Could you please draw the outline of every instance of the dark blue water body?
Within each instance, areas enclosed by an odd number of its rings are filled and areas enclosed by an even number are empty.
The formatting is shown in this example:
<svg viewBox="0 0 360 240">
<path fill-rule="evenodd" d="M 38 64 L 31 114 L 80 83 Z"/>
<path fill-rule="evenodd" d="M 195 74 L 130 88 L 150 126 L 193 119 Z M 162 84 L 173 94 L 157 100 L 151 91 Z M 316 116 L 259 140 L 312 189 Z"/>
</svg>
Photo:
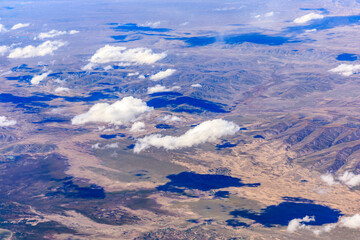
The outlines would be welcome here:
<svg viewBox="0 0 360 240">
<path fill-rule="evenodd" d="M 55 72 L 57 73 L 51 73 L 47 76 L 52 77 L 59 77 L 64 73 L 60 72 Z"/>
<path fill-rule="evenodd" d="M 314 201 L 312 200 L 299 197 L 282 197 L 282 199 L 288 202 L 295 202 L 310 203 L 314 203 Z"/>
<path fill-rule="evenodd" d="M 103 188 L 96 185 L 91 185 L 88 187 L 81 187 L 76 184 L 74 184 L 72 180 L 67 181 L 63 182 L 63 186 L 57 189 L 53 192 L 46 194 L 48 196 L 64 195 L 67 198 L 72 198 L 91 199 L 104 199 L 106 195 L 104 190 Z"/>
<path fill-rule="evenodd" d="M 355 54 L 343 53 L 341 54 L 339 54 L 336 58 L 336 60 L 343 61 L 355 61 L 359 59 L 359 56 Z"/>
<path fill-rule="evenodd" d="M 13 72 L 27 72 L 32 70 L 34 69 L 27 66 L 29 65 L 25 64 L 22 64 L 22 65 L 15 67 L 14 67 L 10 70 Z"/>
<path fill-rule="evenodd" d="M 208 191 L 213 189 L 217 189 L 231 187 L 256 187 L 260 186 L 260 183 L 252 183 L 248 184 L 242 183 L 241 179 L 225 175 L 207 174 L 199 174 L 191 172 L 182 172 L 182 173 L 166 176 L 171 181 L 166 184 L 156 188 L 161 191 L 166 191 L 178 193 L 184 193 L 184 189 L 197 189 L 203 191 Z"/>
<path fill-rule="evenodd" d="M 169 129 L 174 128 L 174 126 L 166 124 L 157 124 L 155 127 L 155 128 L 160 129 Z"/>
<path fill-rule="evenodd" d="M 110 37 L 112 38 L 118 42 L 128 42 L 135 41 L 143 39 L 143 37 L 138 35 L 115 35 Z"/>
<path fill-rule="evenodd" d="M 150 94 L 151 97 L 160 96 L 182 96 L 182 95 L 181 93 L 169 91 L 170 92 L 159 92 Z"/>
<path fill-rule="evenodd" d="M 166 38 L 164 39 L 171 40 L 180 40 L 186 43 L 188 47 L 192 47 L 205 46 L 212 44 L 216 42 L 216 37 L 210 36 L 200 36 L 198 37 L 191 37 L 173 38 Z"/>
<path fill-rule="evenodd" d="M 261 135 L 256 135 L 252 138 L 259 139 L 264 139 L 266 138 Z"/>
<path fill-rule="evenodd" d="M 218 198 L 229 198 L 230 192 L 228 191 L 218 191 L 216 192 L 215 192 L 214 196 Z"/>
<path fill-rule="evenodd" d="M 36 122 L 32 122 L 36 124 L 52 123 L 62 123 L 71 121 L 68 119 L 53 117 L 49 117 L 51 118 L 44 118 L 43 120 Z"/>
<path fill-rule="evenodd" d="M 329 14 L 329 11 L 327 9 L 323 8 L 300 8 L 300 10 L 309 11 L 319 11 L 323 13 L 324 14 Z"/>
<path fill-rule="evenodd" d="M 151 107 L 158 108 L 171 107 L 174 112 L 200 113 L 205 111 L 219 113 L 225 113 L 230 112 L 223 109 L 226 105 L 212 102 L 206 100 L 198 99 L 190 97 L 185 96 L 175 97 L 165 96 L 167 97 L 152 98 L 151 100 L 147 101 L 147 105 Z"/>
<path fill-rule="evenodd" d="M 237 146 L 237 144 L 233 144 L 229 142 L 224 142 L 226 143 L 218 144 L 216 146 L 217 150 L 220 150 L 224 148 L 231 148 Z"/>
<path fill-rule="evenodd" d="M 230 45 L 235 44 L 241 44 L 245 42 L 253 43 L 258 44 L 273 46 L 284 45 L 282 44 L 291 42 L 294 43 L 299 41 L 290 40 L 289 38 L 280 36 L 274 36 L 266 35 L 258 33 L 246 33 L 248 34 L 231 35 L 225 36 L 224 39 L 225 43 Z"/>
<path fill-rule="evenodd" d="M 100 135 L 101 138 L 108 139 L 113 139 L 119 137 L 126 137 L 126 135 L 122 133 L 118 133 L 114 134 L 104 134 Z"/>
<path fill-rule="evenodd" d="M 313 20 L 310 24 L 306 25 L 296 26 L 289 27 L 285 29 L 285 33 L 288 32 L 304 32 L 304 31 L 313 29 L 322 30 L 331 29 L 337 27 L 352 25 L 359 25 L 360 23 L 360 15 L 353 15 L 351 16 L 333 16 L 325 17 L 322 19 L 317 19 Z"/>
<path fill-rule="evenodd" d="M 140 26 L 135 23 L 127 23 L 126 24 L 115 26 L 116 25 L 111 25 L 115 27 L 110 27 L 113 29 L 117 31 L 128 32 L 139 32 L 137 31 L 144 32 L 169 32 L 173 29 L 165 28 L 154 28 L 147 26 Z"/>
<path fill-rule="evenodd" d="M 236 219 L 228 219 L 230 220 L 226 220 L 226 225 L 234 227 L 247 227 L 251 226 L 247 224 Z"/>
<path fill-rule="evenodd" d="M 14 77 L 8 76 L 10 77 L 5 77 L 7 80 L 12 81 L 16 81 L 30 83 L 30 82 L 33 77 L 34 76 L 28 75 L 24 75 L 22 76 L 18 76 Z"/>
<path fill-rule="evenodd" d="M 199 223 L 199 220 L 195 219 L 190 219 L 185 221 L 188 221 L 186 222 L 195 223 Z"/>
<path fill-rule="evenodd" d="M 241 128 L 239 129 L 241 130 L 249 130 L 247 128 L 243 127 Z"/>
<path fill-rule="evenodd" d="M 328 208 L 330 207 L 326 206 L 310 203 L 283 202 L 278 205 L 272 205 L 267 207 L 258 213 L 254 212 L 251 210 L 236 210 L 229 213 L 235 217 L 241 217 L 253 220 L 257 223 L 259 223 L 267 227 L 273 227 L 274 225 L 278 225 L 287 226 L 289 222 L 293 219 L 298 218 L 302 219 L 306 216 L 314 216 L 316 220 L 306 224 L 311 225 L 320 225 L 337 222 L 339 217 L 342 215 L 339 210 Z"/>
<path fill-rule="evenodd" d="M 8 6 L 4 7 L 4 9 L 11 10 L 16 9 L 13 7 Z"/>
<path fill-rule="evenodd" d="M 131 144 L 124 149 L 129 150 L 130 150 L 134 149 L 135 145 L 136 144 Z"/>
</svg>

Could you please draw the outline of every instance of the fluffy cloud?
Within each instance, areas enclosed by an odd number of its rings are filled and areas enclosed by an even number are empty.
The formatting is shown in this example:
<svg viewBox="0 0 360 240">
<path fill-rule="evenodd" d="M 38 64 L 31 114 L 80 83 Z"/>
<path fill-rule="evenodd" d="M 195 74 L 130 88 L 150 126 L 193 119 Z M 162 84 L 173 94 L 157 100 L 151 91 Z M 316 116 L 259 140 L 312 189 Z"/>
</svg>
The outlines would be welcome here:
<svg viewBox="0 0 360 240">
<path fill-rule="evenodd" d="M 182 121 L 182 119 L 176 116 L 170 115 L 166 115 L 162 117 L 159 119 L 159 120 L 167 122 L 178 122 Z"/>
<path fill-rule="evenodd" d="M 326 175 L 321 175 L 321 180 L 331 186 L 335 184 L 336 184 L 336 182 L 334 178 L 331 174 L 324 174 Z"/>
<path fill-rule="evenodd" d="M 339 222 L 340 226 L 349 228 L 354 229 L 359 229 L 360 227 L 360 214 L 355 214 L 355 215 L 348 217 L 342 217 Z"/>
<path fill-rule="evenodd" d="M 145 130 L 145 126 L 144 122 L 135 122 L 130 129 L 131 132 L 141 132 Z"/>
<path fill-rule="evenodd" d="M 146 26 L 154 28 L 158 27 L 161 23 L 160 21 L 153 22 L 149 21 L 144 24 L 139 25 L 142 26 Z"/>
<path fill-rule="evenodd" d="M 0 47 L 0 56 L 4 56 L 9 50 L 10 48 L 7 46 L 3 45 L 1 46 Z"/>
<path fill-rule="evenodd" d="M 207 142 L 213 142 L 222 137 L 228 135 L 234 135 L 240 128 L 238 125 L 232 122 L 221 119 L 212 120 L 206 121 L 193 128 L 189 130 L 184 134 L 180 136 L 176 137 L 172 136 L 164 136 L 157 134 L 150 135 L 138 140 L 134 148 L 134 152 L 138 153 L 152 146 L 158 148 L 162 147 L 169 150 L 178 149 L 182 148 L 189 147 Z"/>
<path fill-rule="evenodd" d="M 299 24 L 303 24 L 308 22 L 309 21 L 316 19 L 320 19 L 324 18 L 324 16 L 320 14 L 314 13 L 310 13 L 308 14 L 295 19 L 294 22 L 294 23 Z"/>
<path fill-rule="evenodd" d="M 0 24 L 0 33 L 5 32 L 7 32 L 8 31 L 3 24 Z"/>
<path fill-rule="evenodd" d="M 151 49 L 145 48 L 138 48 L 128 49 L 125 47 L 107 45 L 95 51 L 97 52 L 89 59 L 90 63 L 82 68 L 85 70 L 89 70 L 97 64 L 102 64 L 106 63 L 115 62 L 123 66 L 135 65 L 152 64 L 166 57 L 168 55 L 165 53 L 154 53 Z"/>
<path fill-rule="evenodd" d="M 65 31 L 51 30 L 52 31 L 41 33 L 39 34 L 37 38 L 42 39 L 40 40 L 48 38 L 54 38 L 54 37 L 68 34 L 72 35 L 73 34 L 79 33 L 79 31 L 73 30 L 69 31 Z"/>
<path fill-rule="evenodd" d="M 46 72 L 42 74 L 34 76 L 31 80 L 31 84 L 33 85 L 37 85 L 42 81 L 48 77 L 48 75 L 52 73 L 53 72 L 49 71 L 47 72 Z"/>
<path fill-rule="evenodd" d="M 323 175 L 321 176 L 321 180 L 331 186 L 335 184 L 339 184 L 339 182 L 349 187 L 353 187 L 359 185 L 360 185 L 360 174 L 358 175 L 355 174 L 351 172 L 346 171 L 341 175 L 337 176 L 337 180 L 339 181 L 336 181 L 334 176 L 330 174 Z"/>
<path fill-rule="evenodd" d="M 24 28 L 30 26 L 30 23 L 17 23 L 19 24 L 15 24 L 11 29 L 12 30 L 16 30 L 22 28 Z"/>
<path fill-rule="evenodd" d="M 341 182 L 346 185 L 350 187 L 353 187 L 360 184 L 360 175 L 356 175 L 353 173 L 347 171 L 343 173 L 343 175 L 338 177 Z"/>
<path fill-rule="evenodd" d="M 66 92 L 70 92 L 70 89 L 65 87 L 57 87 L 55 90 L 56 93 Z"/>
<path fill-rule="evenodd" d="M 161 80 L 174 74 L 177 71 L 174 69 L 168 69 L 164 71 L 161 71 L 155 74 L 150 76 L 150 80 L 157 81 Z"/>
<path fill-rule="evenodd" d="M 307 226 L 303 223 L 309 223 L 307 222 L 315 221 L 315 220 L 314 216 L 311 217 L 307 216 L 303 217 L 305 218 L 299 219 L 294 219 L 289 222 L 287 229 L 288 232 L 292 233 L 300 229 L 305 229 L 306 227 Z"/>
<path fill-rule="evenodd" d="M 177 90 L 181 89 L 180 88 L 179 86 L 175 86 L 170 88 L 166 88 L 165 86 L 157 85 L 156 86 L 148 88 L 147 94 L 152 94 L 158 92 L 167 92 Z"/>
<path fill-rule="evenodd" d="M 91 122 L 95 122 L 108 123 L 112 124 L 121 125 L 136 121 L 143 113 L 152 111 L 153 108 L 147 106 L 146 103 L 139 99 L 131 97 L 126 97 L 112 104 L 104 103 L 98 103 L 91 107 L 89 111 L 85 113 L 75 116 L 72 120 L 72 124 L 83 124 Z"/>
<path fill-rule="evenodd" d="M 47 41 L 37 46 L 35 46 L 29 45 L 23 48 L 16 48 L 10 51 L 9 58 L 29 58 L 33 57 L 49 55 L 49 54 L 53 54 L 54 51 L 65 45 L 65 42 L 59 41 Z"/>
<path fill-rule="evenodd" d="M 198 84 L 193 84 L 190 86 L 194 88 L 198 88 L 202 87 L 202 85 L 197 83 Z"/>
<path fill-rule="evenodd" d="M 353 74 L 358 73 L 360 72 L 360 64 L 356 65 L 348 64 L 342 64 L 337 67 L 330 70 L 329 71 L 329 72 L 336 73 L 340 74 L 344 76 L 349 76 Z"/>
<path fill-rule="evenodd" d="M 0 127 L 4 127 L 11 126 L 16 124 L 16 120 L 8 120 L 7 117 L 3 116 L 0 116 Z"/>
</svg>

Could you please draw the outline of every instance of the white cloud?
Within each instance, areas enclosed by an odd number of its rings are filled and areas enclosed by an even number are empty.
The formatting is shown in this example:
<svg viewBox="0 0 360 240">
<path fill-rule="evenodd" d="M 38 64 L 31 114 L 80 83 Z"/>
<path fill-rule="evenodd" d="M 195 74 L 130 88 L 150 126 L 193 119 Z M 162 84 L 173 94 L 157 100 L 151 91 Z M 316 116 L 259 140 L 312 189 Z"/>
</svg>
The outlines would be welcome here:
<svg viewBox="0 0 360 240">
<path fill-rule="evenodd" d="M 321 175 L 321 180 L 331 186 L 335 184 L 336 182 L 334 178 L 331 174 L 324 174 L 326 175 Z"/>
<path fill-rule="evenodd" d="M 145 79 L 145 75 L 142 74 L 141 76 L 140 74 L 138 78 L 141 79 Z"/>
<path fill-rule="evenodd" d="M 68 33 L 71 35 L 79 33 L 81 31 L 74 30 L 70 30 Z"/>
<path fill-rule="evenodd" d="M 301 24 L 307 23 L 309 21 L 316 19 L 320 19 L 324 18 L 324 15 L 319 14 L 315 13 L 310 13 L 308 14 L 307 14 L 303 16 L 299 17 L 294 20 L 294 23 Z"/>
<path fill-rule="evenodd" d="M 17 23 L 19 24 L 15 24 L 11 29 L 12 30 L 16 30 L 22 28 L 24 28 L 30 26 L 30 23 Z"/>
<path fill-rule="evenodd" d="M 138 140 L 134 148 L 134 152 L 138 153 L 152 146 L 158 148 L 162 147 L 169 150 L 178 149 L 182 148 L 189 147 L 207 142 L 214 142 L 219 138 L 228 135 L 234 135 L 240 128 L 238 125 L 232 122 L 221 119 L 212 120 L 206 121 L 193 128 L 189 130 L 184 134 L 180 136 L 176 137 L 172 136 L 164 136 L 157 134 L 150 135 Z"/>
<path fill-rule="evenodd" d="M 135 122 L 130 129 L 131 132 L 141 132 L 145 130 L 145 123 L 143 122 Z"/>
<path fill-rule="evenodd" d="M 311 217 L 307 216 L 303 217 L 305 218 L 299 219 L 292 219 L 289 223 L 287 229 L 288 232 L 292 233 L 300 229 L 305 229 L 306 227 L 306 225 L 302 223 L 307 223 L 315 220 L 314 216 Z"/>
<path fill-rule="evenodd" d="M 159 120 L 167 122 L 179 122 L 183 120 L 179 117 L 171 115 L 166 115 L 164 116 L 159 119 Z"/>
<path fill-rule="evenodd" d="M 343 173 L 343 175 L 338 177 L 341 182 L 346 185 L 350 187 L 353 187 L 360 184 L 360 175 L 356 175 L 353 173 L 347 171 Z"/>
<path fill-rule="evenodd" d="M 342 64 L 337 67 L 330 70 L 329 71 L 329 72 L 336 73 L 340 74 L 344 76 L 349 76 L 353 74 L 358 73 L 360 72 L 360 64 L 356 65 L 348 64 Z"/>
<path fill-rule="evenodd" d="M 153 22 L 149 21 L 144 24 L 139 25 L 142 26 L 146 26 L 154 28 L 158 27 L 161 23 L 160 21 Z"/>
<path fill-rule="evenodd" d="M 265 17 L 269 17 L 274 16 L 274 12 L 272 11 L 273 12 L 268 12 L 264 14 Z"/>
<path fill-rule="evenodd" d="M 0 56 L 4 56 L 9 50 L 10 48 L 7 46 L 3 45 L 1 46 L 0 47 Z"/>
<path fill-rule="evenodd" d="M 8 120 L 7 117 L 4 116 L 0 116 L 0 127 L 5 127 L 15 125 L 17 123 L 16 120 Z"/>
<path fill-rule="evenodd" d="M 5 32 L 7 32 L 8 31 L 3 24 L 0 24 L 0 33 Z"/>
<path fill-rule="evenodd" d="M 48 75 L 52 73 L 52 71 L 48 71 L 48 72 L 43 73 L 39 75 L 34 76 L 31 80 L 31 84 L 33 85 L 37 85 L 42 81 L 48 77 Z"/>
<path fill-rule="evenodd" d="M 65 87 L 57 87 L 55 90 L 56 93 L 66 92 L 70 92 L 70 89 Z"/>
<path fill-rule="evenodd" d="M 88 70 L 92 68 L 96 64 L 102 64 L 112 62 L 118 63 L 118 65 L 123 66 L 135 65 L 152 64 L 166 57 L 168 55 L 165 53 L 154 53 L 151 49 L 145 48 L 139 48 L 127 49 L 126 47 L 122 47 L 107 45 L 97 50 L 96 52 L 89 60 L 90 63 L 83 68 L 84 70 Z"/>
<path fill-rule="evenodd" d="M 91 147 L 91 148 L 96 149 L 108 149 L 115 148 L 119 148 L 119 144 L 117 143 L 105 144 L 105 145 L 101 147 L 101 143 L 95 143 L 97 144 L 93 144 Z"/>
<path fill-rule="evenodd" d="M 161 71 L 155 74 L 150 76 L 150 80 L 157 81 L 161 80 L 174 74 L 177 71 L 174 69 L 168 69 L 164 71 Z"/>
<path fill-rule="evenodd" d="M 342 217 L 339 222 L 340 226 L 349 228 L 354 229 L 359 229 L 360 227 L 360 216 L 359 214 L 355 214 L 355 215 L 348 217 Z"/>
<path fill-rule="evenodd" d="M 310 30 L 305 30 L 306 33 L 317 32 L 317 29 L 308 29 Z"/>
<path fill-rule="evenodd" d="M 52 38 L 63 35 L 69 34 L 71 35 L 79 33 L 80 32 L 76 30 L 66 31 L 50 30 L 52 31 L 46 32 L 41 33 L 36 37 L 42 40 L 48 38 Z"/>
<path fill-rule="evenodd" d="M 159 85 L 157 85 L 153 87 L 148 88 L 147 94 L 151 94 L 159 92 L 167 92 L 171 91 L 178 90 L 181 88 L 178 86 L 174 86 L 170 88 L 166 88 L 165 86 L 162 86 L 158 84 Z"/>
<path fill-rule="evenodd" d="M 135 76 L 139 75 L 139 72 L 134 72 L 132 73 L 128 73 L 127 75 L 128 77 Z"/>
<path fill-rule="evenodd" d="M 351 172 L 346 171 L 341 175 L 337 176 L 337 180 L 339 181 L 336 181 L 334 176 L 330 174 L 322 175 L 321 178 L 324 182 L 331 186 L 335 184 L 339 184 L 339 182 L 349 187 L 353 187 L 359 185 L 360 185 L 360 174 L 358 175 L 355 174 Z"/>
<path fill-rule="evenodd" d="M 89 111 L 85 113 L 75 116 L 72 120 L 72 124 L 83 124 L 93 122 L 109 123 L 112 124 L 121 125 L 136 121 L 143 113 L 152 111 L 154 109 L 147 106 L 145 102 L 140 99 L 135 98 L 131 97 L 126 97 L 119 101 L 117 101 L 111 105 L 107 103 L 98 103 L 91 107 Z"/>
<path fill-rule="evenodd" d="M 202 87 L 202 85 L 198 83 L 197 84 L 193 84 L 190 86 L 194 88 L 198 88 Z"/>
<path fill-rule="evenodd" d="M 49 55 L 49 54 L 53 54 L 54 51 L 65 45 L 65 42 L 59 41 L 47 41 L 37 46 L 35 46 L 29 45 L 23 48 L 16 48 L 10 51 L 9 58 L 29 58 L 33 57 Z"/>
</svg>

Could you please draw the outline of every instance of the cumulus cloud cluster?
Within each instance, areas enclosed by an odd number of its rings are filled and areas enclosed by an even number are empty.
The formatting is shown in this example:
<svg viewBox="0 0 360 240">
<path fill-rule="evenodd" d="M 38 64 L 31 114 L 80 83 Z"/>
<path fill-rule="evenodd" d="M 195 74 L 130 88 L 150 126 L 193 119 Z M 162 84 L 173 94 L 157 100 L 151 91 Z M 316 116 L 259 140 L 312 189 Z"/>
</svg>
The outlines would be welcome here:
<svg viewBox="0 0 360 240">
<path fill-rule="evenodd" d="M 0 56 L 4 56 L 9 50 L 10 48 L 7 46 L 3 45 L 1 46 L 0 47 Z"/>
<path fill-rule="evenodd" d="M 37 37 L 37 38 L 42 40 L 48 38 L 54 38 L 54 37 L 68 34 L 72 35 L 80 32 L 76 30 L 66 31 L 50 30 L 52 31 L 40 33 Z"/>
<path fill-rule="evenodd" d="M 198 88 L 202 87 L 202 85 L 198 83 L 197 84 L 193 84 L 190 86 L 194 88 Z"/>
<path fill-rule="evenodd" d="M 177 71 L 174 69 L 168 69 L 164 71 L 161 71 L 155 74 L 150 76 L 150 80 L 154 81 L 158 81 L 168 77 L 174 74 Z"/>
<path fill-rule="evenodd" d="M 360 174 L 358 175 L 355 174 L 351 172 L 345 171 L 342 175 L 336 176 L 336 177 L 338 181 L 336 181 L 335 177 L 331 174 L 326 174 L 321 176 L 321 180 L 331 186 L 335 184 L 337 184 L 341 183 L 349 187 L 353 187 L 359 185 L 360 185 Z"/>
<path fill-rule="evenodd" d="M 303 24 L 315 19 L 323 19 L 324 17 L 325 16 L 320 14 L 314 13 L 310 13 L 308 14 L 307 14 L 303 16 L 299 17 L 295 19 L 294 20 L 293 22 L 297 24 Z"/>
<path fill-rule="evenodd" d="M 57 87 L 55 90 L 56 93 L 66 92 L 70 92 L 70 89 L 65 87 Z"/>
<path fill-rule="evenodd" d="M 335 68 L 331 69 L 329 72 L 336 73 L 340 74 L 344 76 L 351 76 L 353 74 L 359 73 L 360 71 L 360 64 L 355 65 L 349 64 L 341 64 Z"/>
<path fill-rule="evenodd" d="M 48 77 L 48 75 L 52 73 L 52 71 L 48 71 L 48 72 L 43 73 L 39 75 L 34 76 L 31 80 L 31 84 L 33 85 L 37 85 L 42 81 Z"/>
<path fill-rule="evenodd" d="M 10 53 L 8 57 L 11 58 L 30 58 L 34 57 L 43 56 L 51 54 L 56 50 L 65 45 L 65 42 L 61 41 L 47 41 L 37 46 L 29 45 L 23 48 L 19 47 L 11 50 Z"/>
<path fill-rule="evenodd" d="M 0 24 L 0 33 L 7 32 L 8 31 L 3 24 Z"/>
<path fill-rule="evenodd" d="M 141 132 L 145 130 L 145 123 L 143 122 L 135 122 L 130 129 L 131 132 Z"/>
<path fill-rule="evenodd" d="M 316 235 L 319 235 L 323 233 L 330 232 L 334 229 L 338 227 L 343 227 L 353 229 L 360 229 L 360 214 L 356 214 L 352 216 L 343 216 L 337 221 L 339 222 L 324 225 L 320 227 L 310 227 L 303 223 L 314 221 L 315 221 L 315 217 L 309 217 L 307 216 L 302 219 L 294 219 L 290 221 L 288 225 L 287 230 L 289 233 L 293 233 L 298 230 L 303 229 L 304 229 L 308 230 L 312 232 Z"/>
<path fill-rule="evenodd" d="M 315 221 L 315 220 L 314 216 L 311 217 L 307 216 L 303 217 L 305 218 L 299 219 L 294 219 L 289 222 L 287 229 L 288 232 L 292 233 L 300 229 L 305 229 L 306 227 L 307 226 L 303 223 L 309 223 L 307 222 Z"/>
<path fill-rule="evenodd" d="M 171 115 L 166 115 L 164 116 L 159 119 L 160 121 L 164 121 L 168 123 L 173 122 L 181 122 L 182 120 L 180 117 Z"/>
<path fill-rule="evenodd" d="M 97 50 L 95 54 L 89 59 L 89 64 L 82 68 L 85 70 L 89 70 L 97 64 L 101 64 L 113 62 L 119 65 L 124 66 L 135 65 L 152 64 L 166 57 L 168 55 L 165 53 L 154 53 L 151 49 L 145 48 L 137 48 L 129 49 L 125 47 L 107 45 Z"/>
<path fill-rule="evenodd" d="M 15 24 L 11 29 L 12 30 L 16 30 L 22 28 L 24 28 L 30 26 L 30 23 L 17 23 L 19 24 Z"/>
<path fill-rule="evenodd" d="M 107 103 L 98 103 L 91 107 L 89 111 L 85 113 L 76 116 L 71 120 L 73 125 L 83 124 L 93 122 L 106 123 L 118 125 L 121 125 L 136 121 L 142 114 L 152 111 L 153 109 L 152 107 L 148 107 L 145 102 L 140 99 L 135 98 L 130 96 L 131 97 L 126 97 L 119 101 L 117 101 L 111 105 Z"/>
<path fill-rule="evenodd" d="M 157 134 L 150 135 L 138 140 L 134 148 L 134 153 L 139 153 L 144 150 L 149 148 L 152 146 L 158 148 L 162 147 L 166 149 L 171 150 L 183 148 L 190 147 L 207 142 L 213 142 L 220 138 L 224 136 L 230 135 L 234 135 L 240 128 L 238 125 L 232 122 L 221 119 L 212 120 L 206 121 L 193 128 L 189 130 L 184 134 L 180 136 L 164 136 Z"/>
<path fill-rule="evenodd" d="M 159 85 L 157 85 L 153 87 L 148 88 L 147 93 L 150 94 L 151 94 L 159 92 L 167 92 L 177 90 L 181 89 L 180 88 L 179 86 L 174 86 L 170 88 L 166 88 L 165 86 L 162 86 L 158 84 Z"/>
<path fill-rule="evenodd" d="M 5 127 L 15 125 L 17 123 L 16 120 L 8 120 L 7 117 L 4 116 L 0 116 L 0 127 Z"/>
</svg>

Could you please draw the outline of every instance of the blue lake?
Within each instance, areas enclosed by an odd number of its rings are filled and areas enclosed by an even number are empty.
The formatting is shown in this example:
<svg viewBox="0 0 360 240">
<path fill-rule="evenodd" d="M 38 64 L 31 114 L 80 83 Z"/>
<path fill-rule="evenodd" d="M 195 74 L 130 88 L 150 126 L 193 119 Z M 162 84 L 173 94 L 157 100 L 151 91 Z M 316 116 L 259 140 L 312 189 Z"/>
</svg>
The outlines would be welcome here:
<svg viewBox="0 0 360 240">
<path fill-rule="evenodd" d="M 200 113 L 204 111 L 219 113 L 223 113 L 230 112 L 223 109 L 223 107 L 227 105 L 212 102 L 200 99 L 185 96 L 182 96 L 178 97 L 166 97 L 154 98 L 148 101 L 147 100 L 147 105 L 156 108 L 160 108 L 169 107 L 173 108 L 172 111 L 177 112 Z"/>
<path fill-rule="evenodd" d="M 337 222 L 339 217 L 342 215 L 339 210 L 328 208 L 330 207 L 311 203 L 284 202 L 283 202 L 278 205 L 272 205 L 267 207 L 258 213 L 254 212 L 251 210 L 236 210 L 229 213 L 235 217 L 241 217 L 253 220 L 257 223 L 259 223 L 267 227 L 271 227 L 277 225 L 287 226 L 289 222 L 293 219 L 298 218 L 302 219 L 306 216 L 315 216 L 315 221 L 307 223 L 309 225 L 320 225 Z"/>
<path fill-rule="evenodd" d="M 128 32 L 139 32 L 137 31 L 144 32 L 168 32 L 172 30 L 173 29 L 165 28 L 155 28 L 148 26 L 140 26 L 135 23 L 125 23 L 127 24 L 119 25 L 115 26 L 115 24 L 110 25 L 112 26 L 111 28 L 117 31 Z"/>
<path fill-rule="evenodd" d="M 236 219 L 228 219 L 230 220 L 226 220 L 226 225 L 234 227 L 249 227 L 249 225 Z"/>
<path fill-rule="evenodd" d="M 219 150 L 225 148 L 231 148 L 237 146 L 237 144 L 233 144 L 229 142 L 224 142 L 226 143 L 218 144 L 216 146 L 217 150 Z"/>
<path fill-rule="evenodd" d="M 214 196 L 218 198 L 229 198 L 230 194 L 230 192 L 228 191 L 219 191 L 215 192 Z"/>
<path fill-rule="evenodd" d="M 226 44 L 241 44 L 245 42 L 253 43 L 257 44 L 268 45 L 272 46 L 283 45 L 284 43 L 293 42 L 297 42 L 295 41 L 290 41 L 290 39 L 286 37 L 278 36 L 274 36 L 266 35 L 258 33 L 246 33 L 248 34 L 230 35 L 226 36 L 225 35 L 224 40 Z"/>
<path fill-rule="evenodd" d="M 343 53 L 341 54 L 339 54 L 336 59 L 336 60 L 343 61 L 355 61 L 359 59 L 359 56 L 355 54 Z"/>
<path fill-rule="evenodd" d="M 203 191 L 208 191 L 213 189 L 217 189 L 231 187 L 256 187 L 260 186 L 260 183 L 252 183 L 248 184 L 242 183 L 241 179 L 225 175 L 209 174 L 199 174 L 191 172 L 182 172 L 182 173 L 166 176 L 171 180 L 167 184 L 157 187 L 158 190 L 163 191 L 182 193 L 184 192 L 184 189 L 197 189 Z"/>
<path fill-rule="evenodd" d="M 345 26 L 352 25 L 359 25 L 360 23 L 360 15 L 353 15 L 351 16 L 333 16 L 325 17 L 321 19 L 312 20 L 310 24 L 298 26 L 289 27 L 285 29 L 285 32 L 303 32 L 307 30 L 315 29 L 320 30 L 332 29 L 332 28 Z"/>
<path fill-rule="evenodd" d="M 108 139 L 113 139 L 119 137 L 125 137 L 126 135 L 122 133 L 118 133 L 114 134 L 104 134 L 100 135 L 101 138 Z"/>
<path fill-rule="evenodd" d="M 168 129 L 175 128 L 171 125 L 165 124 L 157 124 L 155 127 L 155 128 L 160 129 Z"/>
<path fill-rule="evenodd" d="M 266 138 L 261 135 L 256 135 L 254 136 L 253 137 L 253 138 L 258 139 L 264 139 Z"/>
</svg>

